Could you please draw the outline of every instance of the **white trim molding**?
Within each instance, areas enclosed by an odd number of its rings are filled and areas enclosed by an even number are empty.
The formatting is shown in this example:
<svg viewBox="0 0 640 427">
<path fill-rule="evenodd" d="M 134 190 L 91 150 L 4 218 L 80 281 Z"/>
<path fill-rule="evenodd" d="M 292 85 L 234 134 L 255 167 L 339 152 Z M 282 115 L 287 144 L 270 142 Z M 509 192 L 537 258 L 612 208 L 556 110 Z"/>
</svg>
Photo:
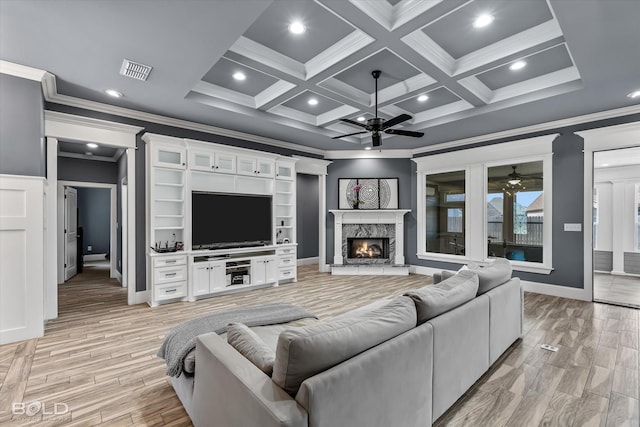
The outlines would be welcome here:
<svg viewBox="0 0 640 427">
<path fill-rule="evenodd" d="M 640 146 L 640 122 L 633 122 L 624 124 L 577 132 L 575 133 L 584 139 L 584 213 L 583 222 L 585 229 L 588 223 L 591 230 L 592 218 L 593 194 L 593 152 L 608 150 L 635 147 Z M 583 232 L 584 242 L 584 289 L 589 301 L 593 300 L 593 236 L 591 232 Z"/>
<path fill-rule="evenodd" d="M 309 265 L 318 264 L 319 262 L 319 257 L 308 257 L 310 258 L 297 259 L 297 266 Z"/>
<path fill-rule="evenodd" d="M 325 151 L 325 158 L 330 159 L 356 159 L 379 158 L 383 158 L 387 159 L 394 158 L 404 158 L 408 159 L 413 157 L 412 150 L 406 150 L 395 149 L 389 150 L 378 150 L 374 149 L 368 150 L 360 149 L 362 150 L 347 150 Z"/>
<path fill-rule="evenodd" d="M 26 79 L 42 82 L 45 77 L 48 73 L 46 71 L 22 65 L 10 62 L 4 60 L 0 60 L 0 73 Z"/>
</svg>

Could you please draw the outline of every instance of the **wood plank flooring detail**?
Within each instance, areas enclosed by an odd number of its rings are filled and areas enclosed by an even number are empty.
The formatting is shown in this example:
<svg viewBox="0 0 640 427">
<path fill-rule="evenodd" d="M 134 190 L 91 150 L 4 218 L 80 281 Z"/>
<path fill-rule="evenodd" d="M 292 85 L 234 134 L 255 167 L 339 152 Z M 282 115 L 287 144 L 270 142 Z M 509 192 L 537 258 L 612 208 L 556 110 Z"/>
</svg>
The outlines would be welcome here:
<svg viewBox="0 0 640 427">
<path fill-rule="evenodd" d="M 394 296 L 429 283 L 431 278 L 413 275 L 406 277 L 335 276 L 316 271 L 317 266 L 299 267 L 299 283 L 201 300 L 195 303 L 177 303 L 151 308 L 146 305 L 127 306 L 125 289 L 99 271 L 90 269 L 59 287 L 59 318 L 47 323 L 45 337 L 0 347 L 0 425 L 62 425 L 67 426 L 192 425 L 168 380 L 163 361 L 155 356 L 166 332 L 180 322 L 202 315 L 231 308 L 269 302 L 286 301 L 300 305 L 326 319 L 381 298 Z M 639 426 L 639 374 L 640 310 L 525 293 L 525 333 L 459 401 L 436 422 L 435 426 Z M 48 415 L 15 415 L 11 410 L 13 402 L 44 402 Z M 54 403 L 64 403 L 70 408 L 67 414 L 52 414 Z M 554 354 L 540 348 L 542 342 L 559 346 L 559 351 Z"/>
</svg>

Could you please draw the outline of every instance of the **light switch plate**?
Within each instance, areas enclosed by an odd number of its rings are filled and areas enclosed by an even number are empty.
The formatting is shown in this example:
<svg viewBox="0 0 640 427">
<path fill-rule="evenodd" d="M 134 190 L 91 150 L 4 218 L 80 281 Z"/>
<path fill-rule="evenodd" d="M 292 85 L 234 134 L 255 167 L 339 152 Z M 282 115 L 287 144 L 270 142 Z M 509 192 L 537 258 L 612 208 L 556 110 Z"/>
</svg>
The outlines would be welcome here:
<svg viewBox="0 0 640 427">
<path fill-rule="evenodd" d="M 565 223 L 564 226 L 564 231 L 581 232 L 582 230 L 582 225 L 579 223 Z"/>
</svg>

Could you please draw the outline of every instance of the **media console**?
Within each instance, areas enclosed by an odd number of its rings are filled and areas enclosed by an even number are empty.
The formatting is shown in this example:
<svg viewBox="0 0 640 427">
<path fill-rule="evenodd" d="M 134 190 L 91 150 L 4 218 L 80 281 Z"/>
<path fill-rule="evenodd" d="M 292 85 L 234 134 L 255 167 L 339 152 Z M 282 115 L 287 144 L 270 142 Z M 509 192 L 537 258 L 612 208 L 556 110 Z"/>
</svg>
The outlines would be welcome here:
<svg viewBox="0 0 640 427">
<path fill-rule="evenodd" d="M 147 277 L 148 302 L 152 307 L 166 302 L 191 301 L 201 298 L 249 290 L 296 281 L 295 159 L 258 151 L 146 133 L 142 138 L 146 143 L 146 187 Z M 271 241 L 277 244 L 259 246 L 204 250 L 194 250 L 194 244 L 202 243 L 193 238 L 193 208 L 192 197 L 194 193 L 245 196 L 265 196 L 271 199 Z M 155 252 L 154 247 L 173 247 L 181 250 L 165 253 Z M 221 223 L 219 227 L 234 227 L 233 223 Z M 251 215 L 245 212 L 244 225 Z M 207 210 L 218 208 L 217 204 Z"/>
</svg>

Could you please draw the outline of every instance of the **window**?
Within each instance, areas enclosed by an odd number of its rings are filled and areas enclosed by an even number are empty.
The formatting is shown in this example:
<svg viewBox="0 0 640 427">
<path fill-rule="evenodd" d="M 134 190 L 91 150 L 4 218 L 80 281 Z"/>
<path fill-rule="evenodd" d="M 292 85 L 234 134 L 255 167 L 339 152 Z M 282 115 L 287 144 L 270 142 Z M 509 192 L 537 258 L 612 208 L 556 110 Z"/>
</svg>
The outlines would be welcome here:
<svg viewBox="0 0 640 427">
<path fill-rule="evenodd" d="M 451 172 L 426 175 L 425 200 L 425 239 L 427 252 L 454 255 L 464 255 L 465 251 L 465 170 Z"/>
<path fill-rule="evenodd" d="M 487 234 L 488 248 L 487 253 L 489 258 L 502 257 L 512 260 L 541 263 L 543 258 L 544 200 L 543 181 L 543 161 L 529 162 L 487 167 Z"/>
<path fill-rule="evenodd" d="M 484 263 L 496 257 L 504 257 L 510 260 L 514 270 L 544 274 L 548 274 L 553 270 L 552 261 L 552 143 L 557 135 L 552 134 L 533 138 L 418 157 L 413 159 L 417 166 L 417 258 L 424 260 L 462 263 L 473 262 Z"/>
<path fill-rule="evenodd" d="M 635 213 L 636 243 L 636 250 L 640 251 L 640 184 L 636 184 L 636 192 L 635 209 Z"/>
</svg>

